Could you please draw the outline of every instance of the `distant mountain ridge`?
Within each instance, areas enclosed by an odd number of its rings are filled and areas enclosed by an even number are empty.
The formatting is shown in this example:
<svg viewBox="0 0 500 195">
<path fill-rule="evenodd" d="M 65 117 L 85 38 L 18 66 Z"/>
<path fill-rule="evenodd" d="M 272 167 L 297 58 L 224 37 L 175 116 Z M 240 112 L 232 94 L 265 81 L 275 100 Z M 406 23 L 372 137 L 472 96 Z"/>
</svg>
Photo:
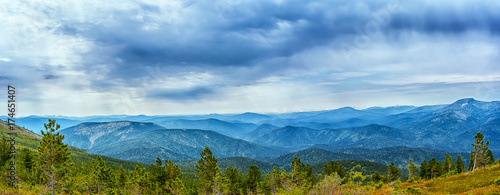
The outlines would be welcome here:
<svg viewBox="0 0 500 195">
<path fill-rule="evenodd" d="M 375 107 L 360 110 L 348 107 L 331 110 L 277 114 L 244 113 L 240 114 L 220 114 L 177 116 L 147 116 L 143 115 L 133 116 L 122 115 L 85 117 L 60 117 L 55 119 L 66 125 L 75 124 L 60 131 L 66 135 L 67 143 L 97 153 L 101 153 L 115 157 L 145 162 L 157 155 L 171 160 L 188 160 L 197 158 L 201 148 L 206 145 L 213 149 L 221 157 L 233 157 L 244 156 L 254 158 L 269 157 L 310 148 L 318 147 L 333 151 L 343 148 L 365 148 L 371 150 L 397 146 L 405 146 L 415 148 L 430 148 L 449 152 L 469 151 L 476 132 L 481 131 L 485 136 L 485 141 L 490 141 L 490 148 L 495 152 L 500 151 L 500 101 L 486 102 L 465 98 L 449 104 L 414 107 L 413 106 Z M 44 117 L 31 116 L 17 119 L 20 126 L 25 121 L 43 123 L 36 127 L 43 127 Z M 97 122 L 107 121 L 108 125 L 97 128 L 98 123 L 81 123 L 87 120 Z M 131 119 L 129 126 L 118 127 L 127 119 Z M 208 141 L 204 136 L 211 137 Z M 84 133 L 92 131 L 89 135 Z"/>
</svg>

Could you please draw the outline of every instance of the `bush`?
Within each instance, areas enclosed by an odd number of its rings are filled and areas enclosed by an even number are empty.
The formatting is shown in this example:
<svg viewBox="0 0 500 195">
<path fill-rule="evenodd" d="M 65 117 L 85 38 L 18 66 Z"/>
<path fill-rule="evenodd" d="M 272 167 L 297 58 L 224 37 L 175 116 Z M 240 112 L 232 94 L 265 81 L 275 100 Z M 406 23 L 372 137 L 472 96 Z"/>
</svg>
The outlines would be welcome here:
<svg viewBox="0 0 500 195">
<path fill-rule="evenodd" d="M 419 188 L 415 188 L 415 186 L 409 186 L 405 191 L 409 194 L 422 194 L 421 190 Z"/>
<path fill-rule="evenodd" d="M 374 183 L 374 187 L 377 189 L 379 189 L 385 184 L 383 182 L 379 182 L 375 184 Z"/>
<path fill-rule="evenodd" d="M 494 180 L 494 183 L 498 185 L 500 185 L 500 178 L 496 178 L 498 179 Z"/>
</svg>

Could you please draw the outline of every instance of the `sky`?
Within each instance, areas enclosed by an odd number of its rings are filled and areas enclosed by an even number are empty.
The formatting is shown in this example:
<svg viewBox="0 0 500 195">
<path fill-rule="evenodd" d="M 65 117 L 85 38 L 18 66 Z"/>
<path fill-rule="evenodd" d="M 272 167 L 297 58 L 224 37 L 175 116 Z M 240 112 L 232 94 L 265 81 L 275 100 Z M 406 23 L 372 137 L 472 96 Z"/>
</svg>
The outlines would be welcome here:
<svg viewBox="0 0 500 195">
<path fill-rule="evenodd" d="M 196 0 L 145 0 L 141 1 L 109 0 L 25 0 L 25 1 L 0 1 L 0 84 L 5 91 L 0 101 L 7 101 L 7 84 L 16 87 L 17 116 L 40 115 L 81 116 L 123 114 L 168 115 L 257 112 L 262 113 L 276 113 L 333 109 L 348 106 L 360 109 L 375 106 L 448 104 L 462 98 L 473 98 L 484 101 L 500 100 L 500 0 L 463 1 L 459 0 L 384 1 L 324 0 Z"/>
</svg>

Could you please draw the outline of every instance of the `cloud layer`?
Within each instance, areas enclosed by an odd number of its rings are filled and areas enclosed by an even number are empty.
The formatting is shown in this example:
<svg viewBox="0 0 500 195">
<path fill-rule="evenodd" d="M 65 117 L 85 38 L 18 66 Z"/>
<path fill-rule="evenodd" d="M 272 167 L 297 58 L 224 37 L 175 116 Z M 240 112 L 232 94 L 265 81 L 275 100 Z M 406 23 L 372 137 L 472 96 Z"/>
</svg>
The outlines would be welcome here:
<svg viewBox="0 0 500 195">
<path fill-rule="evenodd" d="M 471 1 L 336 1 L 316 0 L 310 1 L 288 0 L 264 1 L 255 0 L 185 1 L 180 0 L 159 2 L 155 1 L 32 1 L 0 3 L 1 36 L 7 38 L 0 40 L 0 84 L 19 86 L 20 115 L 40 114 L 86 115 L 105 114 L 183 114 L 225 112 L 284 112 L 335 108 L 345 106 L 359 107 L 404 104 L 417 105 L 447 103 L 463 97 L 473 97 L 483 100 L 495 100 L 499 95 L 500 70 L 497 65 L 500 60 L 500 3 L 492 0 Z"/>
</svg>

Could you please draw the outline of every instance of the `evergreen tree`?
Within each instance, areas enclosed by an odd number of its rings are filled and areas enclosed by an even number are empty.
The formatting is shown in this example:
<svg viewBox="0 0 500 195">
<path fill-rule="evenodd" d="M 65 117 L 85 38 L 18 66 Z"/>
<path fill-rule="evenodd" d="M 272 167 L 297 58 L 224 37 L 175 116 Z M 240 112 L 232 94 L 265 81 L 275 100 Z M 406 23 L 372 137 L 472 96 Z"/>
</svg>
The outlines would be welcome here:
<svg viewBox="0 0 500 195">
<path fill-rule="evenodd" d="M 472 171 L 476 169 L 477 168 L 483 167 L 487 162 L 488 160 L 486 155 L 488 148 L 489 142 L 488 140 L 485 144 L 483 140 L 484 138 L 483 134 L 479 132 L 477 132 L 476 136 L 475 134 L 475 139 L 473 144 L 471 144 L 474 148 L 473 152 L 472 150 L 471 153 L 471 160 L 473 155 L 473 159 Z"/>
<path fill-rule="evenodd" d="M 111 190 L 114 186 L 116 180 L 114 175 L 110 168 L 106 166 L 106 162 L 98 155 L 96 159 L 96 164 L 93 170 L 91 170 L 95 173 L 92 175 L 96 176 L 94 178 L 96 182 L 96 185 L 98 194 L 101 194 L 102 190 L 106 188 Z"/>
<path fill-rule="evenodd" d="M 3 167 L 7 162 L 10 158 L 11 150 L 11 146 L 9 142 L 4 138 L 2 138 L 2 141 L 0 143 L 0 167 Z"/>
<path fill-rule="evenodd" d="M 261 186 L 259 185 L 261 178 L 261 173 L 257 165 L 255 165 L 251 164 L 247 170 L 247 172 L 245 176 L 245 185 L 247 190 L 246 191 L 256 194 L 258 193 L 258 188 Z"/>
<path fill-rule="evenodd" d="M 295 157 L 291 165 L 292 170 L 289 176 L 291 183 L 295 184 L 295 186 L 303 189 L 307 191 L 311 188 L 315 180 L 314 176 L 313 175 L 312 168 L 309 164 L 305 165 L 301 161 L 299 158 Z"/>
<path fill-rule="evenodd" d="M 43 137 L 41 142 L 37 149 L 39 153 L 35 156 L 39 162 L 39 167 L 45 174 L 49 178 L 49 182 L 47 184 L 51 189 L 53 195 L 55 194 L 55 186 L 58 181 L 70 166 L 70 153 L 68 150 L 68 146 L 62 142 L 65 136 L 58 133 L 54 133 L 60 128 L 60 125 L 55 123 L 55 120 L 49 119 L 49 123 L 44 124 L 46 131 L 41 131 Z"/>
<path fill-rule="evenodd" d="M 432 158 L 429 162 L 427 166 L 428 166 L 428 170 L 430 174 L 430 178 L 435 178 L 439 176 L 442 170 L 441 162 L 436 160 L 435 158 Z"/>
<path fill-rule="evenodd" d="M 451 155 L 447 154 L 446 153 L 445 160 L 444 165 L 443 165 L 445 170 L 447 171 L 448 175 L 452 174 L 451 173 L 455 168 L 454 162 L 453 161 Z"/>
<path fill-rule="evenodd" d="M 423 160 L 420 167 L 419 177 L 422 179 L 427 179 L 428 172 L 427 169 L 427 163 L 425 159 L 424 158 L 424 162 Z"/>
<path fill-rule="evenodd" d="M 34 165 L 34 156 L 32 152 L 28 149 L 27 148 L 23 148 L 21 151 L 20 156 L 23 167 L 24 168 L 29 171 L 31 171 Z"/>
<path fill-rule="evenodd" d="M 198 165 L 196 165 L 196 174 L 201 180 L 202 181 L 201 186 L 202 193 L 211 193 L 214 183 L 214 179 L 216 175 L 219 170 L 219 168 L 217 165 L 217 160 L 212 154 L 212 152 L 206 145 L 205 148 L 200 154 L 201 158 L 198 161 Z"/>
<path fill-rule="evenodd" d="M 487 160 L 486 164 L 490 165 L 494 163 L 495 162 L 494 158 L 494 155 L 493 155 L 491 150 L 488 149 L 486 155 Z"/>
<path fill-rule="evenodd" d="M 228 166 L 225 171 L 224 173 L 224 177 L 225 177 L 228 183 L 228 190 L 229 194 L 241 194 L 242 187 L 243 181 L 243 175 L 241 171 L 239 173 L 236 167 Z"/>
<path fill-rule="evenodd" d="M 337 162 L 336 161 L 332 161 L 329 163 L 325 163 L 324 168 L 323 166 L 323 170 L 326 176 L 327 175 L 331 175 L 332 173 L 336 173 L 342 178 L 346 177 L 345 176 L 345 171 L 344 167 Z"/>
<path fill-rule="evenodd" d="M 409 162 L 408 168 L 409 174 L 408 180 L 410 180 L 413 176 L 417 176 L 418 169 L 416 165 L 413 163 L 411 158 L 410 157 Z"/>
<path fill-rule="evenodd" d="M 282 189 L 286 179 L 286 171 L 284 170 L 278 170 L 274 165 L 272 172 L 270 172 L 266 175 L 264 183 L 265 184 L 264 188 L 265 192 L 265 194 L 275 194 L 280 190 L 278 189 Z"/>
<path fill-rule="evenodd" d="M 134 171 L 130 177 L 132 181 L 130 181 L 134 184 L 135 192 L 136 190 L 135 194 L 142 194 L 144 190 L 144 186 L 148 186 L 148 180 L 146 179 L 147 177 L 144 168 L 139 164 L 137 164 Z"/>
<path fill-rule="evenodd" d="M 388 178 L 386 179 L 388 179 L 388 183 L 389 183 L 396 180 L 399 176 L 399 171 L 401 171 L 397 168 L 395 166 L 393 162 L 391 162 L 391 163 L 388 167 L 388 175 L 387 173 Z"/>
<path fill-rule="evenodd" d="M 459 154 L 456 160 L 456 169 L 458 174 L 464 172 L 465 168 L 465 164 L 464 166 L 463 162 Z"/>
<path fill-rule="evenodd" d="M 122 193 L 122 191 L 127 183 L 128 183 L 128 178 L 126 170 L 121 166 L 120 166 L 116 172 L 116 179 L 119 192 Z"/>
<path fill-rule="evenodd" d="M 373 174 L 372 173 L 372 178 L 373 182 L 377 183 L 381 181 L 382 180 L 382 176 L 377 172 Z"/>
</svg>

